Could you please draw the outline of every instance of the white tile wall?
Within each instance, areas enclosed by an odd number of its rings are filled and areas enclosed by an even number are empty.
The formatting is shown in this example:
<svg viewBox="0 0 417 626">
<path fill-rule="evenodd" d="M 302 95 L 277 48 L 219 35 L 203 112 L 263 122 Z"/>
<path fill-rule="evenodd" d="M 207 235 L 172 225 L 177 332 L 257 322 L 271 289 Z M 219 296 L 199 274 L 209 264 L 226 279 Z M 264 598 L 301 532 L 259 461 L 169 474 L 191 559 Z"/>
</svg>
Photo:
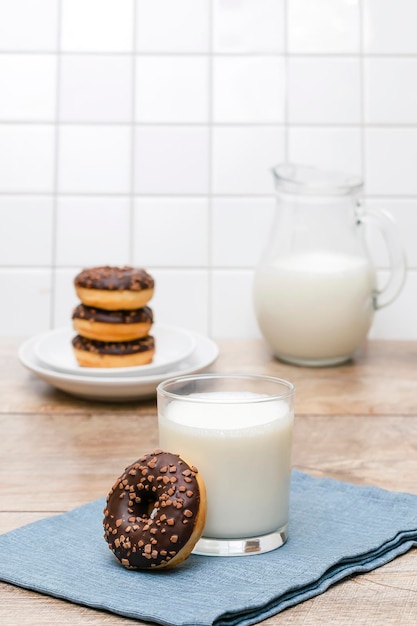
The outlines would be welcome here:
<svg viewBox="0 0 417 626">
<path fill-rule="evenodd" d="M 358 53 L 360 48 L 360 4 L 358 0 L 303 0 L 287 0 L 288 22 L 288 48 L 290 53 Z"/>
<path fill-rule="evenodd" d="M 15 267 L 27 268 L 33 266 L 51 268 L 53 261 L 53 240 L 54 202 L 52 196 L 40 196 L 33 197 L 21 195 L 10 196 L 6 195 L 0 195 L 0 221 L 3 226 L 0 230 L 0 267 L 4 269 Z"/>
<path fill-rule="evenodd" d="M 415 0 L 362 0 L 364 9 L 363 20 L 364 39 L 363 44 L 365 53 L 388 54 L 417 54 L 417 41 L 415 35 L 415 25 L 417 18 L 417 5 Z"/>
<path fill-rule="evenodd" d="M 209 210 L 208 199 L 204 197 L 169 197 L 159 198 L 142 196 L 135 199 L 133 223 L 133 235 L 135 243 L 133 251 L 133 261 L 136 267 L 157 267 L 161 265 L 180 268 L 207 268 L 209 260 Z"/>
<path fill-rule="evenodd" d="M 364 61 L 365 75 L 364 90 L 365 116 L 365 122 L 371 124 L 417 124 L 417 58 L 369 57 Z"/>
<path fill-rule="evenodd" d="M 361 116 L 360 79 L 360 62 L 358 57 L 318 57 L 298 56 L 289 58 L 288 67 L 289 84 L 288 89 L 288 110 L 289 124 L 351 124 L 360 125 Z"/>
<path fill-rule="evenodd" d="M 314 165 L 329 170 L 338 170 L 360 175 L 362 169 L 362 142 L 361 131 L 359 127 L 348 127 L 334 126 L 330 127 L 318 126 L 292 126 L 289 130 L 289 143 L 288 152 L 290 161 Z"/>
<path fill-rule="evenodd" d="M 55 0 L 14 0 L 10 2 L 3 0 L 0 3 L 0 41 L 2 50 L 35 52 L 42 51 L 48 51 L 53 52 L 57 50 L 58 44 L 59 19 L 58 15 L 59 3 Z"/>
<path fill-rule="evenodd" d="M 5 122 L 0 124 L 0 192 L 31 193 L 50 193 L 54 191 L 55 151 L 55 132 L 52 125 L 15 124 Z"/>
<path fill-rule="evenodd" d="M 208 270 L 185 269 L 178 273 L 175 268 L 162 270 L 151 266 L 150 270 L 156 281 L 155 294 L 151 302 L 155 321 L 164 324 L 178 326 L 201 332 L 208 328 L 209 324 L 209 275 Z"/>
<path fill-rule="evenodd" d="M 207 126 L 172 126 L 137 126 L 134 131 L 134 193 L 141 194 L 186 195 L 207 194 L 209 189 L 209 131 Z"/>
<path fill-rule="evenodd" d="M 136 50 L 141 53 L 145 52 L 152 53 L 208 53 L 210 49 L 210 0 L 175 0 L 136 0 Z"/>
<path fill-rule="evenodd" d="M 274 214 L 274 198 L 245 198 L 215 197 L 212 204 L 212 265 L 216 268 L 253 268 L 261 257 L 267 243 Z"/>
<path fill-rule="evenodd" d="M 56 235 L 56 252 L 55 259 L 57 267 L 74 266 L 123 265 L 129 263 L 129 251 L 126 243 L 129 238 L 130 203 L 127 197 L 113 196 L 90 197 L 82 196 L 64 196 L 58 199 L 57 210 Z"/>
<path fill-rule="evenodd" d="M 58 134 L 58 153 L 57 158 L 58 180 L 57 186 L 59 193 L 128 193 L 130 189 L 130 165 L 129 161 L 130 151 L 130 134 L 127 126 L 112 126 L 108 125 L 86 126 L 69 125 L 61 127 Z"/>
<path fill-rule="evenodd" d="M 285 25 L 285 0 L 213 0 L 213 26 L 212 31 L 213 51 L 217 53 L 284 53 L 286 32 Z"/>
<path fill-rule="evenodd" d="M 138 57 L 136 61 L 136 120 L 140 123 L 152 122 L 173 123 L 207 123 L 209 118 L 208 87 L 208 79 L 209 65 L 207 57 L 193 56 L 174 56 L 165 55 L 156 57 L 148 56 Z"/>
<path fill-rule="evenodd" d="M 365 130 L 366 154 L 365 168 L 367 175 L 366 181 L 368 193 L 374 195 L 393 195 L 404 196 L 417 194 L 417 178 L 416 174 L 417 152 L 417 128 L 379 127 L 370 127 Z"/>
<path fill-rule="evenodd" d="M 261 57 L 220 56 L 213 59 L 213 82 L 212 86 L 213 102 L 213 123 L 283 123 L 285 118 L 285 66 L 283 57 L 265 55 Z"/>
<path fill-rule="evenodd" d="M 258 336 L 251 296 L 253 271 L 270 231 L 274 207 L 271 167 L 283 159 L 341 169 L 365 177 L 368 204 L 387 208 L 394 215 L 407 250 L 409 269 L 405 290 L 394 304 L 376 313 L 372 337 L 417 338 L 417 37 L 417 2 L 409 0 L 174 0 L 0 0 L 0 219 L 0 283 L 14 307 L 4 314 L 3 331 L 13 335 L 26 335 L 68 323 L 76 298 L 71 281 L 82 266 L 131 263 L 149 268 L 158 284 L 153 304 L 157 321 L 185 326 L 219 337 Z M 369 239 L 382 283 L 387 277 L 387 259 L 379 235 Z M 29 294 L 32 310 L 30 320 L 21 312 Z"/>
<path fill-rule="evenodd" d="M 60 5 L 62 16 L 60 24 L 61 35 L 60 40 L 60 47 L 62 51 L 91 52 L 132 52 L 134 37 L 134 0 L 61 0 Z"/>
<path fill-rule="evenodd" d="M 227 270 L 221 271 L 215 270 L 212 274 L 212 297 L 211 310 L 213 333 L 214 337 L 227 337 L 238 338 L 244 336 L 258 336 L 258 331 L 252 304 L 252 272 L 247 270 Z"/>
<path fill-rule="evenodd" d="M 63 122 L 88 122 L 93 123 L 120 122 L 129 123 L 132 118 L 132 75 L 133 59 L 128 56 L 118 56 L 107 54 L 96 54 L 92 55 L 78 54 L 72 54 L 61 58 L 60 63 L 59 104 L 60 102 L 59 119 Z"/>
<path fill-rule="evenodd" d="M 38 122 L 51 121 L 55 119 L 56 93 L 55 83 L 57 60 L 54 55 L 41 54 L 37 55 L 23 54 L 5 54 L 0 56 L 0 83 L 1 87 L 0 110 L 0 119 L 14 121 L 27 121 Z"/>
<path fill-rule="evenodd" d="M 283 127 L 258 125 L 248 126 L 214 126 L 212 130 L 212 190 L 214 194 L 245 194 L 249 195 L 272 194 L 272 181 L 269 169 L 275 164 L 283 160 L 285 153 L 285 135 Z"/>
</svg>

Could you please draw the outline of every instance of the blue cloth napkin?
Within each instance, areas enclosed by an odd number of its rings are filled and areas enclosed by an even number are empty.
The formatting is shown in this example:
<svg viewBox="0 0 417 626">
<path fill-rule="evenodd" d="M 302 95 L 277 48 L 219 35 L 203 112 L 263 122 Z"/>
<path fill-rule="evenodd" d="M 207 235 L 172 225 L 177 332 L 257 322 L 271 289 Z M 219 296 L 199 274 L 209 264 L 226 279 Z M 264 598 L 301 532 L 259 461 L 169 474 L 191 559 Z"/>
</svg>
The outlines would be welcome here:
<svg viewBox="0 0 417 626">
<path fill-rule="evenodd" d="M 318 479 L 294 470 L 292 477 L 289 540 L 284 546 L 270 553 L 245 557 L 208 557 L 193 555 L 181 565 L 171 570 L 147 572 L 136 572 L 125 569 L 115 560 L 103 537 L 102 520 L 103 498 L 61 515 L 39 521 L 0 536 L 0 579 L 13 584 L 80 604 L 167 626 L 250 625 L 321 593 L 334 583 L 355 573 L 367 572 L 384 564 L 417 545 L 417 496 L 386 491 L 375 487 L 363 487 L 328 479 Z"/>
</svg>

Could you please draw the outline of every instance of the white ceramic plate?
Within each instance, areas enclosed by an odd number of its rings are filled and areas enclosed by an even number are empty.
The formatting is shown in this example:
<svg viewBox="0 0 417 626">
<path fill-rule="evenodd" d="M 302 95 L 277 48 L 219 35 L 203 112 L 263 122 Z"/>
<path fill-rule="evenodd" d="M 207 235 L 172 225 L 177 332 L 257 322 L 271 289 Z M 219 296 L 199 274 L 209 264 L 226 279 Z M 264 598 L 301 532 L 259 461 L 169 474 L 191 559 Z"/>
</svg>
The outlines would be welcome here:
<svg viewBox="0 0 417 626">
<path fill-rule="evenodd" d="M 43 366 L 37 358 L 34 351 L 34 347 L 41 336 L 36 336 L 22 344 L 18 354 L 20 362 L 30 371 L 41 379 L 56 388 L 78 397 L 102 401 L 129 401 L 149 398 L 155 396 L 157 384 L 168 378 L 200 372 L 210 366 L 217 358 L 219 351 L 216 343 L 204 336 L 195 332 L 191 333 L 195 340 L 195 350 L 175 368 L 163 373 L 147 376 L 105 377 L 90 377 L 60 372 Z"/>
<path fill-rule="evenodd" d="M 152 363 L 139 366 L 116 368 L 93 368 L 80 366 L 76 360 L 72 347 L 71 340 L 77 334 L 69 327 L 56 329 L 43 334 L 34 345 L 34 351 L 37 358 L 43 366 L 66 373 L 87 376 L 111 377 L 116 376 L 139 376 L 155 374 L 175 367 L 192 353 L 195 347 L 195 338 L 190 331 L 178 328 L 159 325 L 155 325 L 150 332 L 155 339 L 156 350 Z"/>
</svg>

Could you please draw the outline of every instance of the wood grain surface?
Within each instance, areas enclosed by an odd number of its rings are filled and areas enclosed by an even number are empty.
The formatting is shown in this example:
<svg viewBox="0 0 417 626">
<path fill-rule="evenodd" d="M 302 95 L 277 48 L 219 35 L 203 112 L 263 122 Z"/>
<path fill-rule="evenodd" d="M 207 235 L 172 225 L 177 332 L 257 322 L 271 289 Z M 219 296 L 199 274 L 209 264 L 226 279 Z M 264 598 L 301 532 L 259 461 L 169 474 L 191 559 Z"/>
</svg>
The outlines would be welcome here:
<svg viewBox="0 0 417 626">
<path fill-rule="evenodd" d="M 293 456 L 294 466 L 316 476 L 329 476 L 359 484 L 371 484 L 393 490 L 417 493 L 417 342 L 370 342 L 356 360 L 336 368 L 308 369 L 287 365 L 272 359 L 262 341 L 219 341 L 220 356 L 209 371 L 265 374 L 287 378 L 296 385 L 296 417 Z M 84 401 L 55 390 L 26 371 L 17 360 L 18 340 L 8 339 L 0 341 L 0 533 L 66 510 L 105 495 L 122 469 L 141 454 L 157 446 L 156 400 L 116 404 Z M 323 594 L 262 622 L 263 626 L 304 626 L 353 626 L 417 625 L 417 549 L 368 574 L 353 577 L 336 585 Z M 76 605 L 0 583 L 0 625 L 5 626 L 47 626 L 65 622 L 74 626 L 142 623 Z M 30 460 L 31 472 L 25 470 L 22 460 Z"/>
</svg>

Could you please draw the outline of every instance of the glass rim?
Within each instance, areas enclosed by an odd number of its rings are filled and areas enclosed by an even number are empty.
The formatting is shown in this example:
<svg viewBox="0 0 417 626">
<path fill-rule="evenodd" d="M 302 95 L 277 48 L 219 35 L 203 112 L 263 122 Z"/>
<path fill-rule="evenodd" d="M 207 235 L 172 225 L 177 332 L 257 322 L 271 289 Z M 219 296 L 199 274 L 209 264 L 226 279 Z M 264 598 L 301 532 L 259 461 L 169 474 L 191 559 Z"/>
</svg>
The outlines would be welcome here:
<svg viewBox="0 0 417 626">
<path fill-rule="evenodd" d="M 289 193 L 303 194 L 323 196 L 340 195 L 345 195 L 355 193 L 359 193 L 363 187 L 363 181 L 361 177 L 356 175 L 351 175 L 334 170 L 328 170 L 313 166 L 288 162 L 275 165 L 272 169 L 276 185 L 283 191 Z"/>
<path fill-rule="evenodd" d="M 287 389 L 286 391 L 274 394 L 269 392 L 268 395 L 253 398 L 249 397 L 245 397 L 241 398 L 235 402 L 230 402 L 230 404 L 247 404 L 263 402 L 269 402 L 275 400 L 280 400 L 292 397 L 295 391 L 295 385 L 286 379 L 266 375 L 250 374 L 224 374 L 209 373 L 205 374 L 198 374 L 172 377 L 163 381 L 157 386 L 156 390 L 158 394 L 167 398 L 176 399 L 187 402 L 196 403 L 224 404 L 224 400 L 217 398 L 211 399 L 207 397 L 203 398 L 195 398 L 167 390 L 165 387 L 177 383 L 188 383 L 193 381 L 216 380 L 214 379 L 231 380 L 262 381 L 281 385 Z"/>
</svg>

